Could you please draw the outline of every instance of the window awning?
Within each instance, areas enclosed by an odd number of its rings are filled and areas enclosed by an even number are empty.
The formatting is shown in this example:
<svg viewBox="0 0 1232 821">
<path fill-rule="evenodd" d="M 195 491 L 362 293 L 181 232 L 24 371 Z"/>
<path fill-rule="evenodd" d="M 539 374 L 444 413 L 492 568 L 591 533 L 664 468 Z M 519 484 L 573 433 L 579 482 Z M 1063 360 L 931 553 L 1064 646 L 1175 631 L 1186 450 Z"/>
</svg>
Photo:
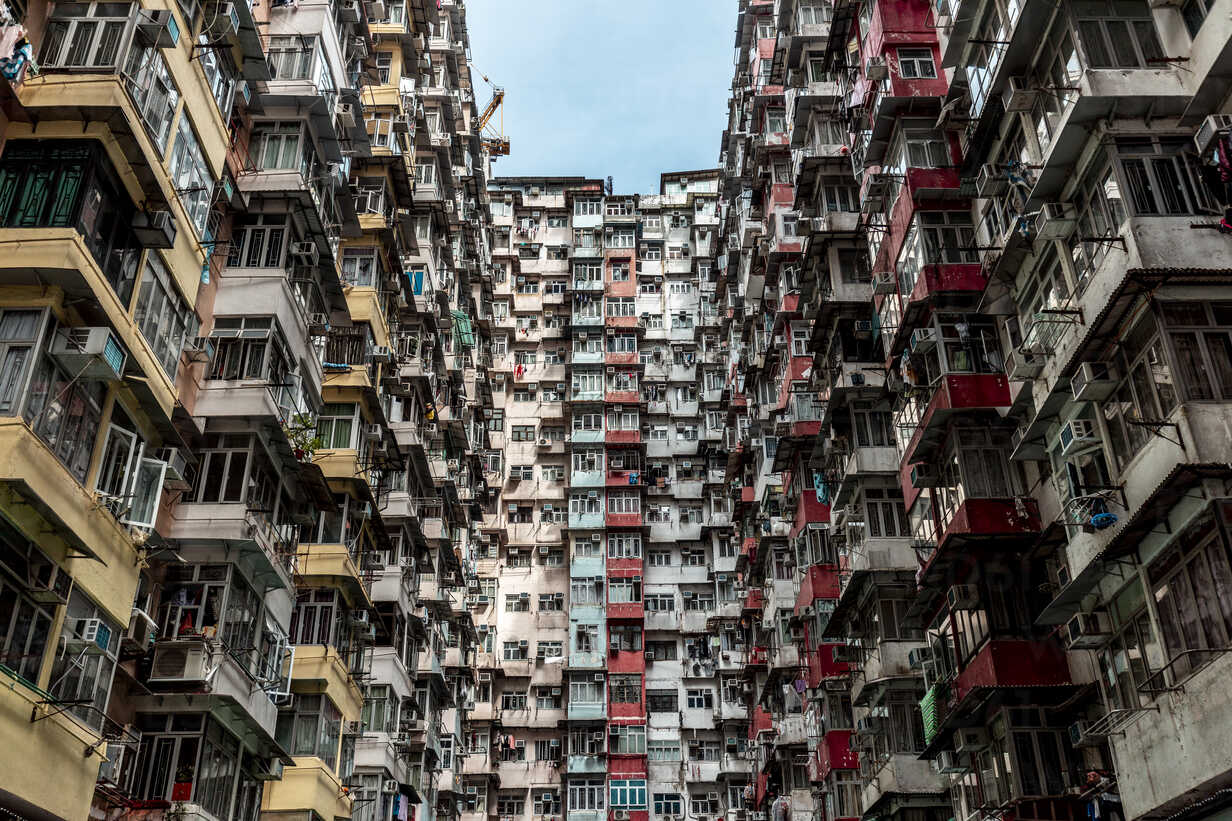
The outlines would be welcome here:
<svg viewBox="0 0 1232 821">
<path fill-rule="evenodd" d="M 458 340 L 460 344 L 466 347 L 474 347 L 474 335 L 470 319 L 464 312 L 457 310 L 452 310 L 451 312 L 453 319 L 455 332 L 458 336 Z"/>
</svg>

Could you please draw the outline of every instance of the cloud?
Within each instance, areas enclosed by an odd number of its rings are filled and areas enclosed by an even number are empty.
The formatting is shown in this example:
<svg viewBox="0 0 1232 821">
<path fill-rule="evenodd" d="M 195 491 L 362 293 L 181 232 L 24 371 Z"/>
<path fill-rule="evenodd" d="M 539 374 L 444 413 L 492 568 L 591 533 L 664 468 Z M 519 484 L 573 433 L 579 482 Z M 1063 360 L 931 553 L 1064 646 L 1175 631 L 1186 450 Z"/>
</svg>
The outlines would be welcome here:
<svg viewBox="0 0 1232 821">
<path fill-rule="evenodd" d="M 493 163 L 494 174 L 506 176 L 529 175 L 613 176 L 617 193 L 658 193 L 659 173 L 714 167 L 717 163 L 731 77 L 736 4 L 728 0 L 465 0 L 473 69 L 505 88 L 504 129 L 511 142 L 512 154 Z M 480 105 L 490 97 L 490 89 L 476 73 L 474 80 Z"/>
</svg>

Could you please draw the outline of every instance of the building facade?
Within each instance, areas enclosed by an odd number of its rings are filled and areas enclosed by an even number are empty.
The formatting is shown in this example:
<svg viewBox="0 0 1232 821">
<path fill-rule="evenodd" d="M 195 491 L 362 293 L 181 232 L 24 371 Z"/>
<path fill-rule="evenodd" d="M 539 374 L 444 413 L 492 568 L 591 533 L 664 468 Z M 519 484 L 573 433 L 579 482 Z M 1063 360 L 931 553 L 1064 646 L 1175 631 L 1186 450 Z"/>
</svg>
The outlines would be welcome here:
<svg viewBox="0 0 1232 821">
<path fill-rule="evenodd" d="M 1228 574 L 1226 404 L 1220 314 L 1227 271 L 1228 83 L 1221 71 L 1228 33 L 1214 6 L 953 3 L 757 2 L 739 2 L 736 71 L 721 151 L 723 205 L 718 287 L 731 359 L 731 467 L 746 603 L 757 814 L 786 806 L 817 818 L 1205 818 L 1226 812 L 1229 763 L 1215 734 L 1225 725 L 1223 633 L 1232 605 L 1219 580 Z M 793 677 L 799 699 L 778 684 Z"/>
<path fill-rule="evenodd" d="M 487 337 L 477 309 L 492 289 L 487 175 L 469 66 L 464 7 L 449 0 L 366 3 L 38 3 L 7 6 L 1 16 L 14 41 L 22 24 L 31 52 L 5 71 L 2 164 L 10 193 L 3 223 L 4 461 L 2 514 L 4 751 L 0 754 L 0 806 L 20 818 L 373 819 L 453 817 L 465 707 L 472 695 L 475 630 L 461 595 L 473 573 L 484 508 L 496 501 L 484 482 Z"/>
<path fill-rule="evenodd" d="M 743 655 L 722 441 L 724 364 L 713 278 L 718 226 L 718 171 L 663 174 L 657 195 L 615 195 L 602 179 L 497 177 L 490 186 L 496 285 L 491 311 L 493 413 L 489 421 L 488 483 L 501 488 L 500 504 L 485 528 L 492 537 L 469 597 L 479 637 L 477 693 L 467 732 L 466 812 L 509 819 L 544 816 L 577 819 L 721 816 L 730 802 L 741 802 L 750 767 L 745 757 L 747 719 L 739 677 Z"/>
</svg>

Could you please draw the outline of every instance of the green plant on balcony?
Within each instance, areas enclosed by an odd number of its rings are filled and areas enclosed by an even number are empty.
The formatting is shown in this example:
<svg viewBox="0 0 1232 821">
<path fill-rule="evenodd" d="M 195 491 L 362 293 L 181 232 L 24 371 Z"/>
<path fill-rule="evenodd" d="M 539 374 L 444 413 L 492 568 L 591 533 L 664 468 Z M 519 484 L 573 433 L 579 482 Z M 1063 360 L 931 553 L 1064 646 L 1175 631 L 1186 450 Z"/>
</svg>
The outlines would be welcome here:
<svg viewBox="0 0 1232 821">
<path fill-rule="evenodd" d="M 310 462 L 315 451 L 323 446 L 323 439 L 318 435 L 316 421 L 308 413 L 297 413 L 292 416 L 289 422 L 283 421 L 283 429 L 297 460 L 303 463 Z"/>
</svg>

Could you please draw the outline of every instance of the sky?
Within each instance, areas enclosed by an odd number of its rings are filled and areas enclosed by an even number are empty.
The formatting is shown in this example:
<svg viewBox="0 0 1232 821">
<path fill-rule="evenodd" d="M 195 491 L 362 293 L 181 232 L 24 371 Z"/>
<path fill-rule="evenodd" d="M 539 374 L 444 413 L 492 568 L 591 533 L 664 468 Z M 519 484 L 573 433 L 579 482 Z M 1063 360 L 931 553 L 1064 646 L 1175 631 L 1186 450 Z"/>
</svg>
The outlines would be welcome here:
<svg viewBox="0 0 1232 821">
<path fill-rule="evenodd" d="M 735 0 L 465 0 L 473 69 L 505 89 L 503 130 L 511 142 L 511 154 L 492 163 L 495 176 L 541 175 L 613 177 L 615 193 L 659 193 L 659 173 L 716 168 L 733 70 L 734 39 L 737 5 Z M 473 79 L 480 108 L 489 101 L 492 88 L 476 73 Z"/>
</svg>

